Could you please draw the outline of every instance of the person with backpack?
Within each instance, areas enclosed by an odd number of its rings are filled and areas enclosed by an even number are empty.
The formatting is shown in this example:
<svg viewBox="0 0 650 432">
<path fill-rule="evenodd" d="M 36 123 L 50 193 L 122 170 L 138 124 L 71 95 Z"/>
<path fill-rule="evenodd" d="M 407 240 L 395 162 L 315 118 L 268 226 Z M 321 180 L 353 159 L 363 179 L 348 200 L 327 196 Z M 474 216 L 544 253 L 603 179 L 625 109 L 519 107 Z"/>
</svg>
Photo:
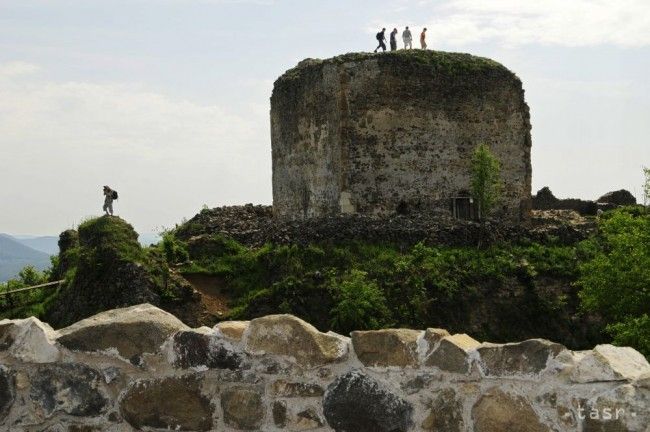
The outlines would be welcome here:
<svg viewBox="0 0 650 432">
<path fill-rule="evenodd" d="M 420 36 L 421 49 L 427 49 L 426 38 L 426 34 L 427 28 L 424 28 Z"/>
<path fill-rule="evenodd" d="M 383 28 L 378 34 L 377 32 L 376 38 L 379 43 L 378 47 L 374 50 L 375 54 L 380 47 L 384 52 L 386 51 L 386 47 L 385 42 L 386 41 L 385 34 L 385 28 Z"/>
<path fill-rule="evenodd" d="M 391 51 L 393 51 L 397 50 L 397 44 L 396 37 L 398 33 L 398 31 L 395 27 L 394 29 L 390 34 L 390 45 Z"/>
<path fill-rule="evenodd" d="M 118 199 L 118 195 L 117 191 L 113 190 L 108 186 L 103 186 L 103 193 L 105 197 L 104 200 L 103 210 L 105 211 L 106 215 L 113 215 L 113 201 Z"/>
<path fill-rule="evenodd" d="M 412 49 L 412 35 L 408 25 L 402 34 L 402 36 L 404 44 L 404 49 Z"/>
</svg>

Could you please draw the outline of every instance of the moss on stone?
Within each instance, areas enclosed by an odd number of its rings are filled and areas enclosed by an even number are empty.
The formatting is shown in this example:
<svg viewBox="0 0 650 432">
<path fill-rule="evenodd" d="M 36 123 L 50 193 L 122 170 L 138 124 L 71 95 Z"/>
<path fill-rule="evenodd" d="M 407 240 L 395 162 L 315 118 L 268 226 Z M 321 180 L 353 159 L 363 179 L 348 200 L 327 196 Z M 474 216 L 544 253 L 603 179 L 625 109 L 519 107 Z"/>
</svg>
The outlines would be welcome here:
<svg viewBox="0 0 650 432">
<path fill-rule="evenodd" d="M 392 65 L 396 66 L 405 65 L 424 66 L 429 68 L 434 72 L 453 75 L 462 75 L 469 73 L 494 72 L 504 76 L 510 76 L 517 79 L 515 74 L 501 64 L 491 59 L 472 55 L 471 54 L 429 50 L 414 50 L 400 50 L 382 53 L 370 53 L 366 52 L 348 53 L 326 59 L 315 59 L 309 58 L 302 61 L 278 78 L 276 85 L 285 82 L 290 82 L 301 77 L 307 71 L 319 69 L 328 64 L 341 64 L 366 61 L 370 60 L 377 61 L 381 67 Z"/>
<path fill-rule="evenodd" d="M 119 217 L 109 216 L 104 216 L 96 218 L 90 219 L 82 223 L 78 229 L 80 246 L 87 252 L 95 252 L 99 250 L 111 250 L 111 259 L 116 258 L 137 262 L 142 262 L 144 258 L 143 250 L 138 241 L 138 235 L 131 225 Z"/>
</svg>

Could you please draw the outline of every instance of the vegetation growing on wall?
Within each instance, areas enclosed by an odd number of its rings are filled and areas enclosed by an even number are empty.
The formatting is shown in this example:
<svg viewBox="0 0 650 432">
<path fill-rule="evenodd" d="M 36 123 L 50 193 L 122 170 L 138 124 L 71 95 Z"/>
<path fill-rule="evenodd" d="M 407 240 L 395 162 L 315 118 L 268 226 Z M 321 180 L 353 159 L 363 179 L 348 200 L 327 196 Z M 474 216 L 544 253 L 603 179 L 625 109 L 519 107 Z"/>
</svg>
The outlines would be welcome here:
<svg viewBox="0 0 650 432">
<path fill-rule="evenodd" d="M 218 276 L 231 291 L 233 308 L 230 318 L 247 319 L 272 313 L 291 313 L 309 320 L 321 329 L 346 333 L 353 329 L 372 329 L 393 326 L 420 328 L 432 326 L 467 332 L 484 339 L 499 340 L 521 339 L 532 335 L 561 338 L 570 345 L 585 346 L 599 340 L 599 327 L 579 329 L 569 335 L 570 321 L 580 322 L 582 318 L 574 316 L 577 311 L 577 293 L 571 282 L 576 279 L 579 248 L 557 244 L 540 244 L 502 245 L 478 250 L 473 247 L 426 246 L 421 243 L 409 248 L 391 244 L 371 244 L 359 242 L 313 244 L 308 246 L 268 244 L 260 248 L 247 248 L 229 239 L 216 235 L 194 252 L 191 263 L 181 265 L 180 271 L 186 273 L 205 273 Z"/>
<path fill-rule="evenodd" d="M 500 197 L 502 186 L 500 175 L 500 164 L 498 160 L 485 144 L 480 144 L 475 149 L 472 155 L 471 162 L 471 192 L 479 207 L 481 220 L 488 217 L 497 203 Z"/>
<path fill-rule="evenodd" d="M 576 350 L 611 340 L 618 344 L 630 345 L 650 356 L 650 217 L 640 205 L 608 212 L 600 217 L 598 234 L 581 243 L 565 244 L 552 240 L 542 243 L 498 244 L 483 248 L 417 244 L 410 247 L 388 243 L 371 243 L 356 241 L 302 245 L 265 245 L 261 247 L 247 247 L 227 237 L 215 235 L 187 244 L 168 231 L 158 246 L 141 248 L 131 227 L 119 219 L 90 221 L 79 227 L 79 244 L 73 242 L 55 261 L 54 272 L 65 272 L 68 282 L 61 292 L 35 292 L 24 307 L 9 309 L 3 301 L 4 316 L 48 316 L 66 304 L 68 308 L 84 305 L 90 307 L 117 297 L 127 287 L 106 276 L 117 262 L 128 265 L 119 269 L 129 278 L 128 295 L 120 300 L 139 302 L 141 298 L 133 295 L 137 290 L 159 302 L 178 302 L 178 310 L 183 310 L 183 291 L 173 279 L 177 273 L 211 275 L 219 279 L 229 296 L 231 311 L 221 319 L 247 319 L 273 313 L 291 313 L 307 320 L 322 330 L 333 330 L 344 334 L 353 329 L 444 327 L 453 332 L 466 332 L 481 340 L 508 341 L 539 337 L 557 340 Z M 20 278 L 3 285 L 0 289 L 11 289 L 39 283 L 50 278 L 50 273 L 40 273 L 29 268 L 21 272 Z M 107 308 L 116 306 L 108 303 L 97 306 Z"/>
<path fill-rule="evenodd" d="M 583 243 L 584 248 L 589 252 L 587 260 L 580 265 L 579 285 L 583 288 L 580 294 L 585 309 L 601 313 L 608 324 L 607 329 L 617 344 L 633 346 L 650 357 L 650 216 L 639 207 L 631 207 L 603 215 L 599 224 L 599 235 Z"/>
</svg>

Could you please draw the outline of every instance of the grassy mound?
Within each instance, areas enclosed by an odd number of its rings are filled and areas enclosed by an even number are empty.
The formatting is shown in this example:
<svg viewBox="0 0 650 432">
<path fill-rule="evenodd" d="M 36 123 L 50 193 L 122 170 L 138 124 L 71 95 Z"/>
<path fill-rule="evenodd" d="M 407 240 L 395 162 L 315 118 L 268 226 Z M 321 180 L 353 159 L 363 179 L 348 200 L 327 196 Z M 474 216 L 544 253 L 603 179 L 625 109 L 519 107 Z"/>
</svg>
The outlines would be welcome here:
<svg viewBox="0 0 650 432">
<path fill-rule="evenodd" d="M 188 274 L 200 273 L 218 276 L 229 290 L 233 306 L 230 319 L 248 319 L 272 313 L 292 313 L 312 323 L 322 330 L 332 330 L 345 334 L 354 329 L 372 329 L 397 326 L 414 328 L 443 327 L 455 332 L 465 332 L 484 340 L 508 341 L 542 337 L 560 341 L 574 348 L 586 348 L 604 340 L 603 327 L 595 313 L 588 314 L 581 312 L 576 281 L 579 276 L 579 264 L 585 257 L 581 245 L 528 243 L 493 245 L 487 248 L 418 244 L 411 246 L 381 242 L 372 243 L 357 241 L 283 245 L 267 244 L 261 247 L 248 247 L 219 234 L 196 237 L 186 243 L 172 236 L 165 237 L 169 249 L 182 258 L 180 271 Z M 189 255 L 191 261 L 183 263 Z"/>
<path fill-rule="evenodd" d="M 67 283 L 58 293 L 49 293 L 31 306 L 12 310 L 11 317 L 34 311 L 58 327 L 104 310 L 144 302 L 159 305 L 192 325 L 208 324 L 191 290 L 175 273 L 210 275 L 230 297 L 230 315 L 221 319 L 247 319 L 273 313 L 293 313 L 322 329 L 346 333 L 355 329 L 444 327 L 453 332 L 466 332 L 482 340 L 501 342 L 543 337 L 579 350 L 603 342 L 631 345 L 650 357 L 650 296 L 650 215 L 641 206 L 609 211 L 598 219 L 598 231 L 588 239 L 577 242 L 563 242 L 553 239 L 495 243 L 485 247 L 420 243 L 412 245 L 383 241 L 321 241 L 308 244 L 268 244 L 246 246 L 220 232 L 199 231 L 203 234 L 192 237 L 177 236 L 184 228 L 166 234 L 157 247 L 141 248 L 134 229 L 120 218 L 104 217 L 85 221 L 77 231 L 65 231 L 60 238 L 61 252 L 49 276 L 27 269 L 21 273 L 21 280 L 9 283 L 11 289 L 66 275 Z"/>
<path fill-rule="evenodd" d="M 158 249 L 144 249 L 138 242 L 138 235 L 130 224 L 118 217 L 103 216 L 86 221 L 78 227 L 78 237 L 67 231 L 68 244 L 61 249 L 59 263 L 53 272 L 65 276 L 66 282 L 53 304 L 44 314 L 44 319 L 54 326 L 64 326 L 102 311 L 146 302 L 166 308 L 192 323 L 197 322 L 182 311 L 183 305 L 188 312 L 192 312 L 191 288 L 179 278 L 170 273 L 165 260 Z"/>
</svg>

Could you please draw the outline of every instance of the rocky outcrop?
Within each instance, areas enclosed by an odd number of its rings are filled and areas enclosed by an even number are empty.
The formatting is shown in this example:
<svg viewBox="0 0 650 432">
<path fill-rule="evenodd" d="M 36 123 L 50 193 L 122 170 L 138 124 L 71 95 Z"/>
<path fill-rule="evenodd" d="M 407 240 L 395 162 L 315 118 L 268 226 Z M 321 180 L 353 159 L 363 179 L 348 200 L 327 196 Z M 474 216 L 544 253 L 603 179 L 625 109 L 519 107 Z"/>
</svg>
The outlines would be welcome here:
<svg viewBox="0 0 650 432">
<path fill-rule="evenodd" d="M 630 348 L 599 345 L 592 350 L 575 352 L 549 341 L 537 339 L 507 344 L 482 343 L 464 334 L 451 335 L 443 329 L 412 330 L 394 329 L 353 333 L 351 338 L 321 331 L 290 315 L 276 315 L 253 319 L 250 323 L 234 322 L 192 329 L 162 311 L 147 304 L 103 313 L 58 331 L 35 319 L 0 321 L 0 430 L 95 431 L 162 430 L 209 431 L 380 431 L 496 432 L 643 431 L 650 422 L 650 365 L 642 355 Z"/>
<path fill-rule="evenodd" d="M 542 187 L 532 198 L 532 208 L 535 210 L 571 210 L 575 211 L 581 215 L 596 215 L 598 208 L 598 204 L 592 201 L 574 198 L 560 199 L 554 196 L 554 195 L 548 187 Z"/>
<path fill-rule="evenodd" d="M 592 216 L 597 214 L 599 210 L 609 210 L 621 206 L 636 205 L 636 198 L 628 191 L 623 189 L 606 193 L 595 201 L 578 199 L 574 198 L 560 199 L 554 196 L 549 187 L 543 187 L 532 198 L 532 208 L 535 210 L 572 210 L 584 216 Z"/>
<path fill-rule="evenodd" d="M 607 193 L 597 199 L 596 202 L 599 203 L 611 204 L 617 206 L 621 206 L 636 205 L 637 203 L 636 198 L 628 191 L 624 189 L 620 189 L 622 190 L 612 191 Z"/>
<path fill-rule="evenodd" d="M 161 307 L 193 325 L 199 325 L 205 312 L 200 300 L 200 295 L 182 278 L 169 269 L 161 256 L 156 257 L 154 253 L 145 253 L 138 241 L 138 235 L 131 225 L 119 217 L 105 216 L 84 221 L 77 230 L 67 230 L 62 233 L 59 240 L 60 260 L 52 272 L 59 277 L 67 279 L 53 302 L 45 311 L 45 320 L 55 328 L 66 326 L 100 312 L 116 308 L 147 303 Z"/>
</svg>

